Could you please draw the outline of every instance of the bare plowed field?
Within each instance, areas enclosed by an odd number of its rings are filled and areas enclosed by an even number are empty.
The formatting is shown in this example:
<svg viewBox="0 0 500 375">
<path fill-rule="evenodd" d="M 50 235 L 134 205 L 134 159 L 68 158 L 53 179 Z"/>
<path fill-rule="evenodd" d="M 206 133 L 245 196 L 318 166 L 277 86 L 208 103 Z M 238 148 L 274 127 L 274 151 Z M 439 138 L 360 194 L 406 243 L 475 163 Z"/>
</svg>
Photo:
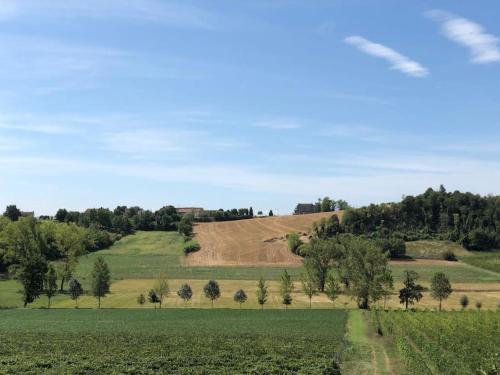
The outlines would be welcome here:
<svg viewBox="0 0 500 375">
<path fill-rule="evenodd" d="M 215 266 L 254 265 L 258 266 L 267 265 L 300 265 L 302 260 L 288 250 L 287 243 L 285 236 L 292 232 L 309 233 L 312 223 L 324 217 L 328 217 L 334 214 L 330 212 L 295 216 L 280 216 L 250 219 L 246 220 L 208 223 L 200 223 L 195 226 L 195 237 L 201 246 L 201 250 L 188 256 L 185 261 L 187 265 L 196 266 Z"/>
</svg>

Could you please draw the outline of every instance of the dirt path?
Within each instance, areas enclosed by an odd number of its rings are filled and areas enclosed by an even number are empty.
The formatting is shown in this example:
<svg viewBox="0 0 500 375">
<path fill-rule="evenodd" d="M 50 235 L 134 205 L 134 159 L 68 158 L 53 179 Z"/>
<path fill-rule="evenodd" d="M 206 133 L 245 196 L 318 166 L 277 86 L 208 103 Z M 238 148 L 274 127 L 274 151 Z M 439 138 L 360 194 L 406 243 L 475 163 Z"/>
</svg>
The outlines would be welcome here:
<svg viewBox="0 0 500 375">
<path fill-rule="evenodd" d="M 388 344 L 385 339 L 375 335 L 370 328 L 365 312 L 358 310 L 353 310 L 349 313 L 348 328 L 348 338 L 353 348 L 352 361 L 347 360 L 343 373 L 350 374 L 399 374 L 401 367 L 392 348 Z"/>
</svg>

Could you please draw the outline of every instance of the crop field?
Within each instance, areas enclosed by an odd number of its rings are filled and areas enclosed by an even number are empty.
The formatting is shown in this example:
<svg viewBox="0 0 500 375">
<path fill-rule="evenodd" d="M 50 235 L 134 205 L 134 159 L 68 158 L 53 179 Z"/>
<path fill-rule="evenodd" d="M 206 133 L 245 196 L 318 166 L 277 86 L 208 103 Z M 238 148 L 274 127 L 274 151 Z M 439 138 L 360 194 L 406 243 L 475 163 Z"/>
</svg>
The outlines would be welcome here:
<svg viewBox="0 0 500 375">
<path fill-rule="evenodd" d="M 211 279 L 256 280 L 262 276 L 268 279 L 278 279 L 285 266 L 274 266 L 264 267 L 256 265 L 225 267 L 200 266 L 192 267 L 184 265 L 184 255 L 182 250 L 183 238 L 175 232 L 140 232 L 123 238 L 109 249 L 90 254 L 80 258 L 76 276 L 84 282 L 88 280 L 93 264 L 98 256 L 102 256 L 109 265 L 112 277 L 116 279 L 130 279 L 155 278 L 161 273 L 166 273 L 170 278 L 203 279 Z M 298 276 L 300 272 L 299 265 L 288 267 L 289 272 Z"/>
<path fill-rule="evenodd" d="M 278 216 L 235 221 L 200 223 L 195 226 L 195 237 L 201 246 L 201 250 L 188 256 L 185 264 L 202 266 L 255 265 L 301 265 L 301 258 L 291 253 L 288 249 L 285 236 L 291 232 L 308 233 L 313 222 L 325 217 L 331 217 L 335 213 L 327 212 L 317 214 Z M 342 214 L 338 211 L 337 216 Z"/>
<path fill-rule="evenodd" d="M 7 374 L 28 373 L 37 374 L 42 372 L 83 374 L 120 373 L 146 374 L 159 373 L 196 374 L 231 374 L 235 373 L 280 374 L 296 373 L 319 374 L 334 374 L 343 346 L 347 313 L 340 310 L 333 311 L 321 310 L 274 311 L 230 310 L 87 310 L 0 310 L 0 365 L 2 372 Z"/>
<path fill-rule="evenodd" d="M 479 374 L 498 374 L 500 370 L 500 312 L 396 312 L 372 312 L 372 322 L 375 327 L 380 327 L 384 335 L 394 337 L 401 358 L 412 374 L 454 374 L 458 375 Z"/>
</svg>

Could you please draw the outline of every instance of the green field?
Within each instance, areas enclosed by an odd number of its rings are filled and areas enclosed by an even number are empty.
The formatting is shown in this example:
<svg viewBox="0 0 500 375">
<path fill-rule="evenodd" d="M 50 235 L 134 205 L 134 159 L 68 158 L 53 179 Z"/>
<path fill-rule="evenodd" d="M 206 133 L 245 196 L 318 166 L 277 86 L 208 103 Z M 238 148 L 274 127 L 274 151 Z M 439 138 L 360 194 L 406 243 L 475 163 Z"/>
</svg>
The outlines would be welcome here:
<svg viewBox="0 0 500 375">
<path fill-rule="evenodd" d="M 444 272 L 452 283 L 483 283 L 500 282 L 500 274 L 487 270 L 459 262 L 443 262 L 439 264 L 424 264 L 417 262 L 406 262 L 402 263 L 394 262 L 390 265 L 395 281 L 402 281 L 404 273 L 405 270 L 415 270 L 419 275 L 419 282 L 429 282 L 434 274 L 438 272 Z"/>
<path fill-rule="evenodd" d="M 461 312 L 430 312 L 376 311 L 371 313 L 373 326 L 376 330 L 381 330 L 384 336 L 393 338 L 402 360 L 412 374 L 448 374 L 452 375 L 487 374 L 495 375 L 500 373 L 500 312 Z"/>
<path fill-rule="evenodd" d="M 91 269 L 97 256 L 102 256 L 108 262 L 112 276 L 115 280 L 124 279 L 152 279 L 165 272 L 171 279 L 197 279 L 258 280 L 261 276 L 268 280 L 278 280 L 285 267 L 185 267 L 182 263 L 183 254 L 182 249 L 183 238 L 175 232 L 138 232 L 133 235 L 125 237 L 108 250 L 104 250 L 81 257 L 76 276 L 84 282 L 88 281 Z M 500 281 L 500 274 L 496 275 L 490 272 L 463 264 L 433 265 L 407 264 L 401 265 L 396 262 L 391 265 L 396 280 L 401 280 L 404 269 L 411 269 L 417 271 L 421 276 L 421 280 L 430 280 L 435 272 L 442 271 L 448 274 L 453 282 L 483 282 Z M 293 277 L 298 278 L 302 270 L 302 267 L 287 267 L 288 271 Z"/>
<path fill-rule="evenodd" d="M 268 311 L 236 310 L 81 310 L 0 310 L 0 364 L 2 373 L 38 373 L 42 372 L 82 374 L 121 373 L 145 374 L 152 373 L 203 374 L 231 374 L 235 373 L 280 374 L 294 373 L 315 374 L 333 374 L 335 365 L 339 360 L 343 345 L 347 313 L 341 310 L 331 311 L 324 310 Z"/>
<path fill-rule="evenodd" d="M 495 251 L 493 252 L 481 252 L 483 253 L 477 252 L 473 253 L 474 255 L 467 257 L 462 260 L 468 264 L 488 270 L 495 272 L 500 273 L 500 251 Z"/>
</svg>

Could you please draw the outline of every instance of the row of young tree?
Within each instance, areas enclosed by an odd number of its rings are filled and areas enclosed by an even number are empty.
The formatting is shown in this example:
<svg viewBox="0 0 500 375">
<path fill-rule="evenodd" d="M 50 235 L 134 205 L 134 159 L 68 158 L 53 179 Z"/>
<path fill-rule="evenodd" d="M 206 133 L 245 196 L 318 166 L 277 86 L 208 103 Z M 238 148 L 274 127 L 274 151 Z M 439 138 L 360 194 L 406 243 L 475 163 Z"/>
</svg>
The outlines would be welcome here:
<svg viewBox="0 0 500 375">
<path fill-rule="evenodd" d="M 487 250 L 500 247 L 500 196 L 481 196 L 457 191 L 450 193 L 442 186 L 436 191 L 430 188 L 423 194 L 415 196 L 406 196 L 400 203 L 374 204 L 362 208 L 346 210 L 341 227 L 344 232 L 378 238 L 394 237 L 408 241 L 426 239 L 438 239 L 449 240 L 460 243 L 466 248 L 472 250 Z"/>
</svg>

